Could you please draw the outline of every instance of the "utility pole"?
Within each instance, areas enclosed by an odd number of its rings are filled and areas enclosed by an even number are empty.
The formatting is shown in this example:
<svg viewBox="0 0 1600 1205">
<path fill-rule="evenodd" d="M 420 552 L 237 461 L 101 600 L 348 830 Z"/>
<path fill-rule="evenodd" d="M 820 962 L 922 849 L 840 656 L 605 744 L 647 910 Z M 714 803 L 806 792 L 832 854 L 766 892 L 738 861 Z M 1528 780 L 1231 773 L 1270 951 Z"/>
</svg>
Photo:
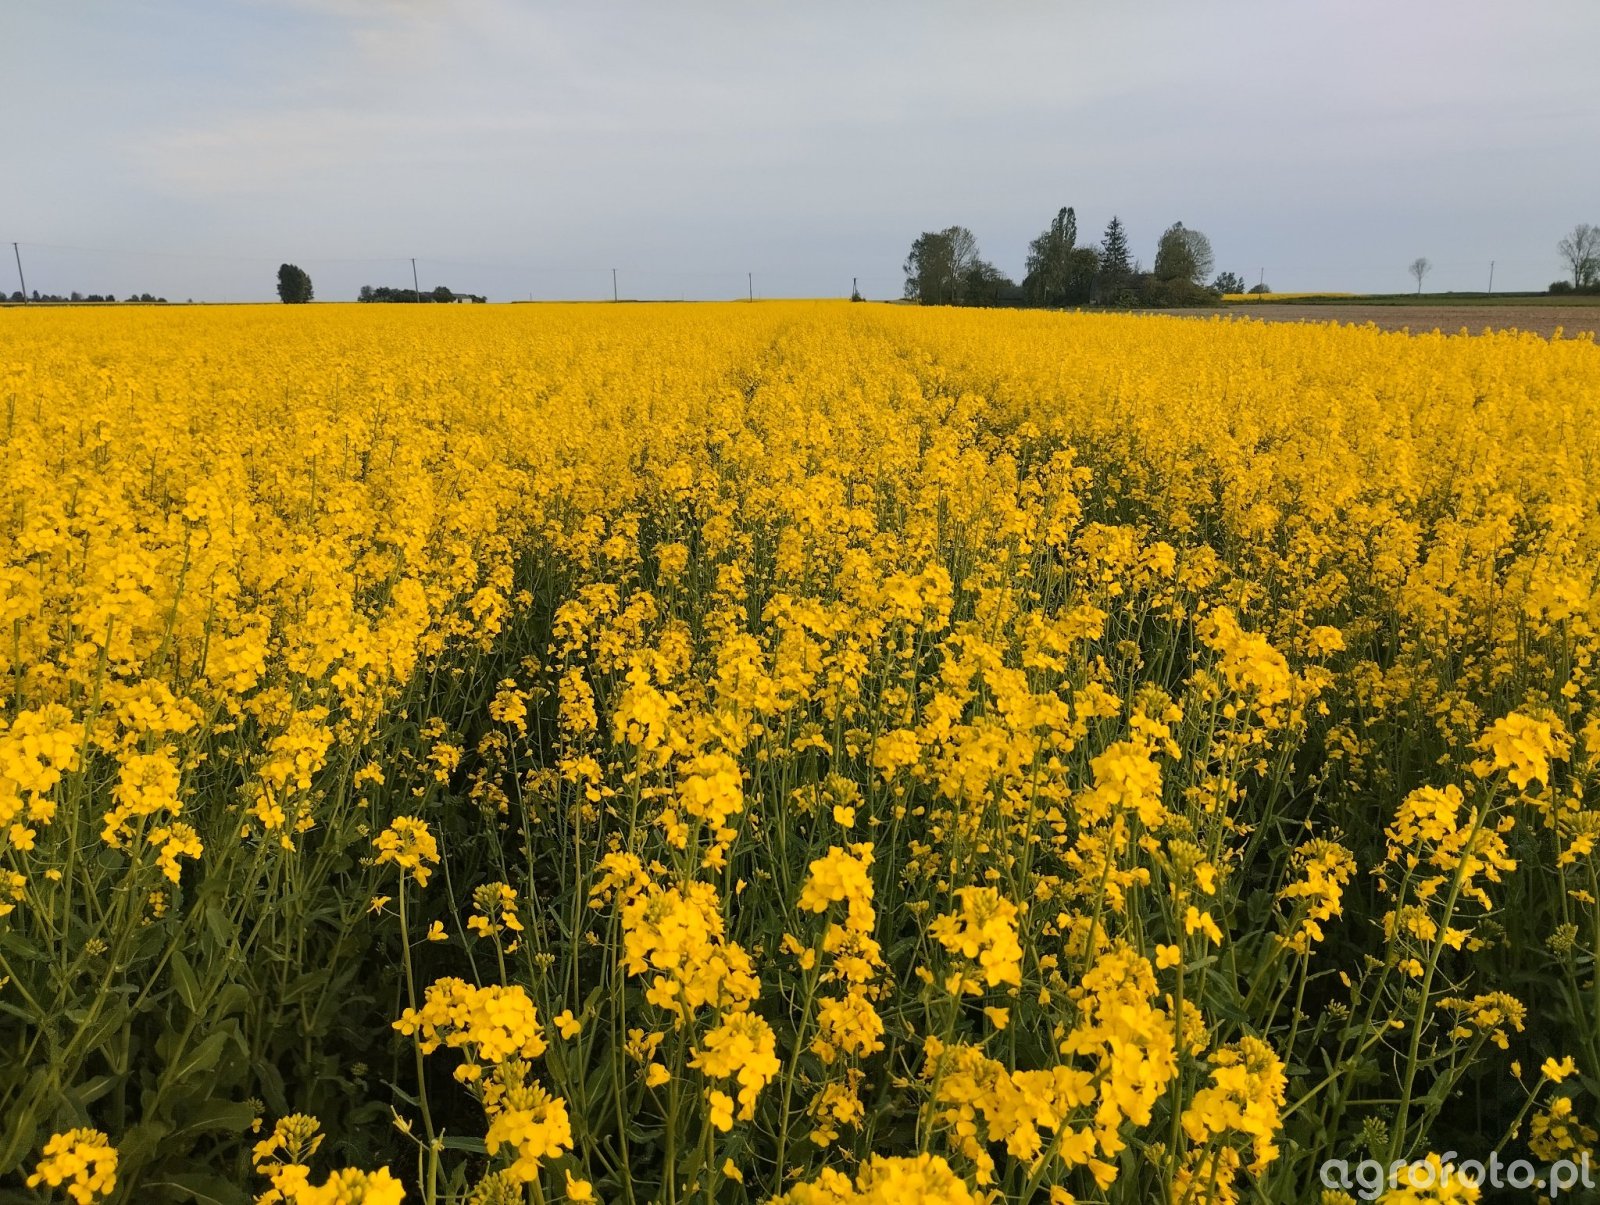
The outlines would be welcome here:
<svg viewBox="0 0 1600 1205">
<path fill-rule="evenodd" d="M 753 272 L 747 272 L 747 283 L 748 297 L 749 301 L 753 302 Z"/>
<path fill-rule="evenodd" d="M 617 268 L 612 268 L 613 286 L 613 299 L 614 303 L 618 301 L 617 274 Z"/>
<path fill-rule="evenodd" d="M 1489 286 L 1488 290 L 1492 295 L 1493 287 L 1494 272 L 1495 266 L 1495 261 L 1491 260 L 1489 278 Z"/>
<path fill-rule="evenodd" d="M 14 254 L 16 258 L 17 265 L 22 294 L 24 303 L 28 302 L 28 294 L 17 242 L 13 241 Z"/>
<path fill-rule="evenodd" d="M 413 270 L 414 286 L 414 298 L 416 302 L 420 302 L 420 290 L 418 281 L 415 257 L 411 257 L 411 265 Z"/>
</svg>

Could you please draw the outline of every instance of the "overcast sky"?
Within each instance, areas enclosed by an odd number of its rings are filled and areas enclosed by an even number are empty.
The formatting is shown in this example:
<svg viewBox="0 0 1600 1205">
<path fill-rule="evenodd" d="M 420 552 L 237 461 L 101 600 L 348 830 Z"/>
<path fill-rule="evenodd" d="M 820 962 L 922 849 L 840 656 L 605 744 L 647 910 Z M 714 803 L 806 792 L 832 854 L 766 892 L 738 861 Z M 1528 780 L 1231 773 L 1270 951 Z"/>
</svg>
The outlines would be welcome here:
<svg viewBox="0 0 1600 1205">
<path fill-rule="evenodd" d="M 30 289 L 152 292 L 178 299 L 269 299 L 281 260 L 311 271 L 319 300 L 352 298 L 361 283 L 410 285 L 413 255 L 423 283 L 510 297 L 609 297 L 614 266 L 625 297 L 742 296 L 750 270 L 760 296 L 841 295 L 856 276 L 869 297 L 899 296 L 905 252 L 918 231 L 960 223 L 974 230 L 984 255 L 1018 278 L 1027 244 L 1062 204 L 1076 206 L 1081 238 L 1093 239 L 1117 213 L 1146 264 L 1162 229 L 1177 219 L 1210 235 L 1219 266 L 1279 290 L 1399 291 L 1413 286 L 1405 266 L 1419 254 L 1435 263 L 1428 289 L 1483 289 L 1495 259 L 1495 289 L 1541 288 L 1563 273 L 1554 244 L 1577 221 L 1600 223 L 1600 4 L 1593 0 L 1224 0 L 978 3 L 446 0 L 0 0 L 0 241 L 19 240 Z M 0 288 L 15 289 L 15 263 L 0 262 Z"/>
</svg>

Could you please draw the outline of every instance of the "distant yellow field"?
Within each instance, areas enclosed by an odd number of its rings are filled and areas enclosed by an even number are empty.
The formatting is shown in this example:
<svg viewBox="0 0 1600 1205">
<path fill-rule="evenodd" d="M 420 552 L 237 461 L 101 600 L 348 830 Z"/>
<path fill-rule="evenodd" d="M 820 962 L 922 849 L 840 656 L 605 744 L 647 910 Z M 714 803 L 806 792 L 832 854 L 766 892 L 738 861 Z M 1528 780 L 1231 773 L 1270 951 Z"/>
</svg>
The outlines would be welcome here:
<svg viewBox="0 0 1600 1205">
<path fill-rule="evenodd" d="M 1600 357 L 1591 343 L 1512 334 L 1411 338 L 1351 327 L 790 302 L 758 305 L 342 306 L 0 312 L 0 1045 L 0 1187 L 93 1201 L 365 1201 L 1206 1202 L 1318 1200 L 1324 1158 L 1426 1161 L 1448 1151 L 1552 1162 L 1596 1143 L 1600 646 Z"/>
</svg>

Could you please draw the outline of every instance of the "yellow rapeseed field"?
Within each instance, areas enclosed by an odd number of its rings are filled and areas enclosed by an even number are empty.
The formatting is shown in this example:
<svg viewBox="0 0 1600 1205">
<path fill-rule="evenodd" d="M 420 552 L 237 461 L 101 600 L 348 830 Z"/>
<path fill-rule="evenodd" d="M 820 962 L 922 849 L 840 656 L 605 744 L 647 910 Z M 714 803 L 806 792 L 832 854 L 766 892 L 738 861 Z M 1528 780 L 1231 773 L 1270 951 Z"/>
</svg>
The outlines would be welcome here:
<svg viewBox="0 0 1600 1205">
<path fill-rule="evenodd" d="M 711 306 L 320 307 L 0 311 L 0 1199 L 153 1202 L 893 1202 L 1354 1202 L 1353 1189 L 1322 1187 L 1323 1159 L 1408 1161 L 1384 1202 L 1474 1202 L 1477 1189 L 1430 1175 L 1449 1157 L 1577 1158 L 1598 1140 L 1600 765 L 1600 351 L 1588 340 L 1388 335 L 1371 328 L 801 303 Z"/>
</svg>

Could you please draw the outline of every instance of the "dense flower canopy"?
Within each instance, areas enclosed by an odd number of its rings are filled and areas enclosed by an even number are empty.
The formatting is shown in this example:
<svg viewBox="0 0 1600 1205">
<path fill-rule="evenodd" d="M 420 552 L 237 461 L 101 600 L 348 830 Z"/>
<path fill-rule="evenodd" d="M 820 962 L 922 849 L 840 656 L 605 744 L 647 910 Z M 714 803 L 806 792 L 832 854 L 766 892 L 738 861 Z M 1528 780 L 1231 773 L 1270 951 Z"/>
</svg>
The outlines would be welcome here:
<svg viewBox="0 0 1600 1205">
<path fill-rule="evenodd" d="M 1502 1139 L 1538 1159 L 1592 1148 L 1600 1043 L 1592 1003 L 1597 930 L 1600 592 L 1600 352 L 1589 339 L 1386 334 L 1367 328 L 794 302 L 733 306 L 312 307 L 0 312 L 0 1040 L 0 1180 L 93 1203 L 115 1193 L 246 1191 L 267 1202 L 557 1200 L 1215 1202 L 1310 1198 L 1326 1152 L 1363 1150 L 1434 1172 Z M 1474 1199 L 1425 1195 L 1417 1171 L 1388 1200 Z"/>
</svg>

